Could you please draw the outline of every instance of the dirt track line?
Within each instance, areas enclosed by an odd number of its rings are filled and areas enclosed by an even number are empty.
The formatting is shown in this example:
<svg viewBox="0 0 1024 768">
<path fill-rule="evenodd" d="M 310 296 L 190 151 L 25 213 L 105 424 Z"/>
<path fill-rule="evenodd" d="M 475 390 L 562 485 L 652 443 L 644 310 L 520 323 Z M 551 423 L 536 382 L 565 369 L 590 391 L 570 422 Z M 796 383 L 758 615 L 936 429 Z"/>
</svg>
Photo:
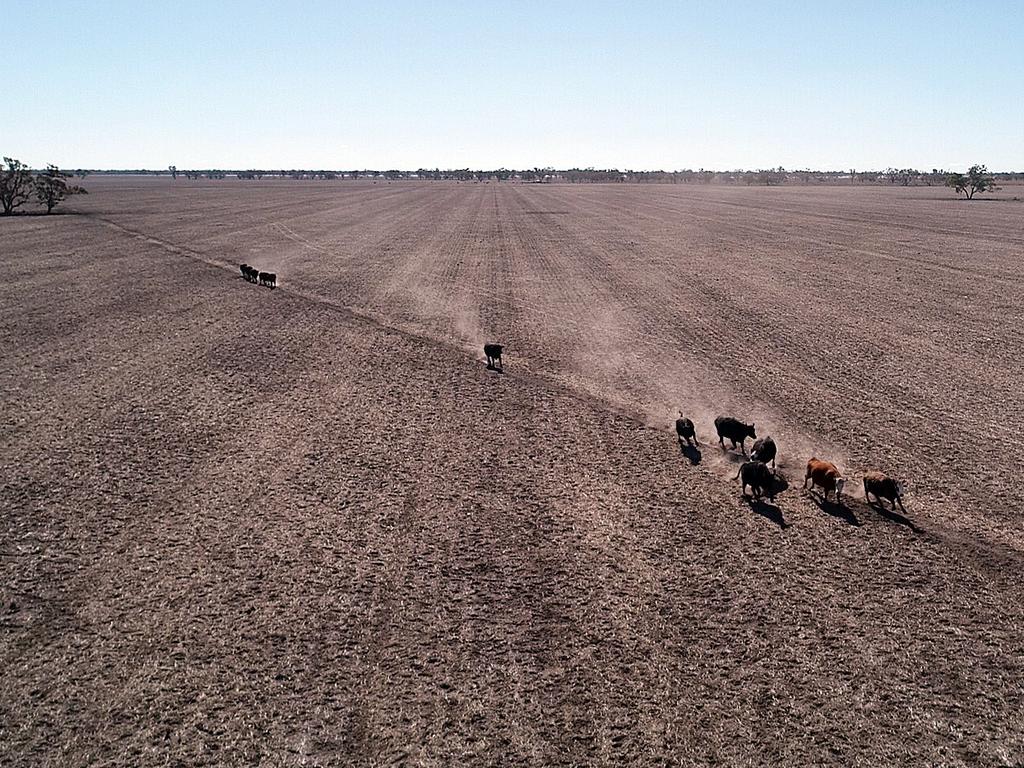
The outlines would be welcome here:
<svg viewBox="0 0 1024 768">
<path fill-rule="evenodd" d="M 281 234 L 297 243 L 315 251 L 328 255 L 332 253 L 331 251 L 310 241 L 294 232 L 292 229 L 279 222 L 274 222 L 269 225 Z"/>
<path fill-rule="evenodd" d="M 468 355 L 463 346 L 438 337 L 393 325 L 359 309 L 302 289 L 279 285 L 275 290 L 289 295 L 296 296 L 334 311 L 342 313 L 380 330 L 394 333 L 412 341 L 429 344 L 455 354 L 464 359 L 479 362 L 479 357 Z M 527 380 L 543 383 L 548 390 L 567 396 L 614 415 L 628 419 L 644 429 L 656 429 L 647 424 L 643 414 L 635 409 L 606 399 L 579 389 L 557 377 L 533 370 L 528 362 L 524 360 L 517 363 L 527 370 Z M 227 272 L 232 272 L 231 264 L 211 258 L 196 250 L 178 245 L 117 223 L 103 217 L 89 217 L 108 227 L 134 238 L 159 247 L 175 255 L 190 259 Z M 579 333 L 579 326 L 574 328 Z M 652 342 L 652 349 L 657 346 Z"/>
<path fill-rule="evenodd" d="M 104 226 L 118 231 L 135 239 L 155 245 L 177 255 L 223 269 L 228 269 L 228 262 L 214 259 L 199 251 L 186 247 L 178 245 L 146 233 L 127 227 L 107 218 L 98 215 L 86 214 L 88 220 L 100 223 Z"/>
<path fill-rule="evenodd" d="M 418 332 L 389 323 L 377 316 L 360 309 L 303 289 L 279 285 L 277 289 L 360 319 L 378 328 L 392 331 L 419 342 L 426 342 L 466 356 L 464 345 L 458 343 L 456 337 L 442 338 L 436 335 Z M 582 402 L 601 403 L 605 410 L 616 415 L 627 416 L 639 424 L 647 426 L 643 412 L 622 402 L 613 401 L 577 387 L 559 376 L 541 373 L 532 369 L 526 360 L 519 363 L 536 376 L 562 391 L 574 393 Z M 232 270 L 227 263 L 213 259 L 193 249 L 180 246 L 100 217 L 95 217 L 105 224 L 142 241 L 159 246 L 176 255 L 183 256 L 228 271 Z M 585 336 L 583 327 L 578 323 L 567 319 L 565 315 L 530 306 L 531 311 L 548 318 L 547 324 L 569 332 L 581 339 Z M 666 346 L 676 342 L 668 337 L 651 333 L 649 329 L 639 331 L 644 335 L 634 335 L 631 342 L 634 346 L 644 347 L 653 352 L 660 353 Z M 511 302 L 506 299 L 493 296 L 489 298 L 502 301 L 512 308 Z"/>
<path fill-rule="evenodd" d="M 346 315 L 382 331 L 393 333 L 415 342 L 428 344 L 445 350 L 467 360 L 480 361 L 479 357 L 469 355 L 463 346 L 443 339 L 390 324 L 370 314 L 356 308 L 302 289 L 279 285 L 274 291 L 301 298 L 307 301 Z M 521 364 L 527 371 L 527 379 L 545 383 L 549 389 L 599 408 L 614 415 L 627 418 L 646 429 L 651 429 L 637 411 L 625 408 L 607 400 L 577 389 L 556 378 L 531 369 L 528 362 L 521 360 Z M 213 259 L 200 252 L 171 243 L 98 216 L 92 216 L 91 219 L 131 237 L 162 248 L 173 254 L 205 264 L 227 272 L 232 272 L 231 264 Z"/>
<path fill-rule="evenodd" d="M 421 343 L 426 342 L 466 356 L 465 347 L 452 336 L 447 339 L 397 326 L 363 310 L 303 289 L 279 285 L 277 289 L 337 311 L 341 311 L 381 329 L 390 330 Z M 639 424 L 647 426 L 643 412 L 622 403 L 613 401 L 577 387 L 558 376 L 533 371 L 525 359 L 518 364 L 524 366 L 534 375 L 541 378 L 562 391 L 572 392 L 585 403 L 602 403 L 606 411 L 622 416 L 627 416 Z M 226 271 L 232 271 L 228 263 L 213 259 L 202 253 L 141 232 L 101 217 L 93 217 L 106 225 L 135 238 L 160 247 L 174 254 L 195 260 Z M 641 331 L 642 336 L 634 336 L 631 343 L 657 353 L 675 342 L 668 337 L 650 333 L 649 329 Z M 557 322 L 547 322 L 582 339 L 585 335 L 583 327 L 578 323 L 567 319 L 565 315 L 531 306 L 530 310 L 548 318 L 557 317 Z M 498 299 L 506 302 L 512 308 L 507 299 Z"/>
</svg>

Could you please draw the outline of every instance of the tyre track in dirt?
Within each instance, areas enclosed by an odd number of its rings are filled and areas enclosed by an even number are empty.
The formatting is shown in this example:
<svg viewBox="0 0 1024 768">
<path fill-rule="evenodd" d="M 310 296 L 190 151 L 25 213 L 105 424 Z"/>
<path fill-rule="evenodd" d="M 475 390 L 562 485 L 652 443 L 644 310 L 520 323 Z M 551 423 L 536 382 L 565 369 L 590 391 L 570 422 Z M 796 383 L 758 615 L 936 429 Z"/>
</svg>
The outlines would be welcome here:
<svg viewBox="0 0 1024 768">
<path fill-rule="evenodd" d="M 590 376 L 615 377 L 624 363 L 618 345 L 627 321 L 618 311 L 614 296 L 602 282 L 596 266 L 580 253 L 578 244 L 553 228 L 546 228 L 548 214 L 528 213 L 523 199 L 512 190 L 503 190 L 503 202 L 508 210 L 506 216 L 527 258 L 523 261 L 524 273 L 516 278 L 521 287 L 518 300 L 526 314 L 521 330 L 526 332 L 524 351 L 550 374 L 560 378 L 565 385 L 587 392 L 587 379 L 574 376 L 581 366 L 586 367 Z M 603 367 L 591 364 L 602 359 L 608 361 Z M 620 400 L 617 406 L 629 408 L 631 404 Z"/>
<path fill-rule="evenodd" d="M 579 326 L 577 325 L 572 325 L 570 326 L 564 326 L 562 327 L 569 328 L 577 332 L 578 334 L 579 330 Z M 634 413 L 636 412 L 635 409 L 626 409 Z M 530 308 L 531 310 L 531 315 L 535 308 Z M 527 307 L 529 308 L 529 306 L 527 303 Z M 491 298 L 495 298 L 497 297 L 493 297 Z"/>
</svg>

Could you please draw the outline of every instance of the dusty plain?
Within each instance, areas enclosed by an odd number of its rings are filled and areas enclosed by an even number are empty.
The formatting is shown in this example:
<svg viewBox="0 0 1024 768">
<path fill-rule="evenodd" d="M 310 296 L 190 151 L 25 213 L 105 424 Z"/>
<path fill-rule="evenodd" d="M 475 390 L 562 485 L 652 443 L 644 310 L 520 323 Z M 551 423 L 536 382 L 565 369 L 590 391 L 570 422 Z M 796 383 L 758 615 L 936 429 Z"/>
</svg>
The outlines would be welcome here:
<svg viewBox="0 0 1024 768">
<path fill-rule="evenodd" d="M 0 218 L 0 764 L 7 766 L 276 765 L 1024 765 L 1024 612 L 1021 460 L 1024 455 L 1024 206 L 1019 189 L 967 204 L 945 189 L 213 181 L 92 177 L 64 215 Z M 771 506 L 741 500 L 734 456 L 719 450 L 711 423 L 718 413 L 747 418 L 776 439 L 790 488 Z M 849 478 L 846 506 L 823 503 L 798 488 L 810 455 L 833 459 Z M 868 506 L 859 495 L 859 472 L 878 467 L 906 483 L 907 516 Z M 681 409 L 698 423 L 700 463 L 681 455 L 670 424 Z M 278 272 L 275 291 L 243 282 L 239 262 Z M 484 369 L 482 342 L 506 344 L 504 375 Z"/>
</svg>

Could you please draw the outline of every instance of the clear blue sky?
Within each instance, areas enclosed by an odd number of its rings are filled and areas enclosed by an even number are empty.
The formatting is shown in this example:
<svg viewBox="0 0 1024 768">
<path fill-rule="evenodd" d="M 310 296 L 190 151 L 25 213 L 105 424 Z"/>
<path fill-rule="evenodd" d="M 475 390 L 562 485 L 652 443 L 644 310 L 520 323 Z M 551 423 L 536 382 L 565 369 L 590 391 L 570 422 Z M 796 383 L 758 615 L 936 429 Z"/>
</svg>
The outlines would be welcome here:
<svg viewBox="0 0 1024 768">
<path fill-rule="evenodd" d="M 0 29 L 8 42 L 16 35 L 24 52 L 5 56 L 0 151 L 37 166 L 51 161 L 67 167 L 289 167 L 358 168 L 585 166 L 631 168 L 881 168 L 889 165 L 959 169 L 977 161 L 999 170 L 1024 169 L 1024 5 L 1018 2 L 600 2 L 245 2 L 58 2 L 3 0 Z"/>
</svg>

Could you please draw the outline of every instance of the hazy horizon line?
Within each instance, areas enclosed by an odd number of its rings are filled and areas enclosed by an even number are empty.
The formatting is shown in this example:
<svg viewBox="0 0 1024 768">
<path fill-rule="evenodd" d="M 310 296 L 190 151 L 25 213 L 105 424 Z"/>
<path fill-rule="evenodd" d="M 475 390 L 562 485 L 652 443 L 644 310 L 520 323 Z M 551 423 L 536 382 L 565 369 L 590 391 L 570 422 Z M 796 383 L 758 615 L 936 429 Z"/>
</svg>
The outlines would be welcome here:
<svg viewBox="0 0 1024 768">
<path fill-rule="evenodd" d="M 916 168 L 909 166 L 822 168 L 803 166 L 785 167 L 781 166 L 708 168 L 704 167 L 688 167 L 669 169 L 664 167 L 574 166 L 531 165 L 527 166 L 498 165 L 488 166 L 456 166 L 422 165 L 415 167 L 384 166 L 374 167 L 364 166 L 333 167 L 315 165 L 271 166 L 250 165 L 233 167 L 223 166 L 175 166 L 179 175 L 188 172 L 206 172 L 243 173 L 255 171 L 266 173 L 296 172 L 361 173 L 415 173 L 419 171 L 445 172 L 548 171 L 558 173 L 572 171 L 675 174 L 680 173 L 745 173 L 778 171 L 789 173 L 847 174 L 854 173 L 884 173 L 890 170 L 915 172 L 921 174 L 966 172 L 970 165 L 958 165 L 951 167 Z M 141 166 L 99 167 L 71 164 L 58 164 L 62 170 L 83 170 L 92 173 L 128 173 L 171 174 L 170 166 L 155 168 Z M 996 169 L 985 167 L 990 174 L 1024 174 L 1024 169 Z M 44 170 L 45 166 L 29 166 L 30 171 Z"/>
</svg>

